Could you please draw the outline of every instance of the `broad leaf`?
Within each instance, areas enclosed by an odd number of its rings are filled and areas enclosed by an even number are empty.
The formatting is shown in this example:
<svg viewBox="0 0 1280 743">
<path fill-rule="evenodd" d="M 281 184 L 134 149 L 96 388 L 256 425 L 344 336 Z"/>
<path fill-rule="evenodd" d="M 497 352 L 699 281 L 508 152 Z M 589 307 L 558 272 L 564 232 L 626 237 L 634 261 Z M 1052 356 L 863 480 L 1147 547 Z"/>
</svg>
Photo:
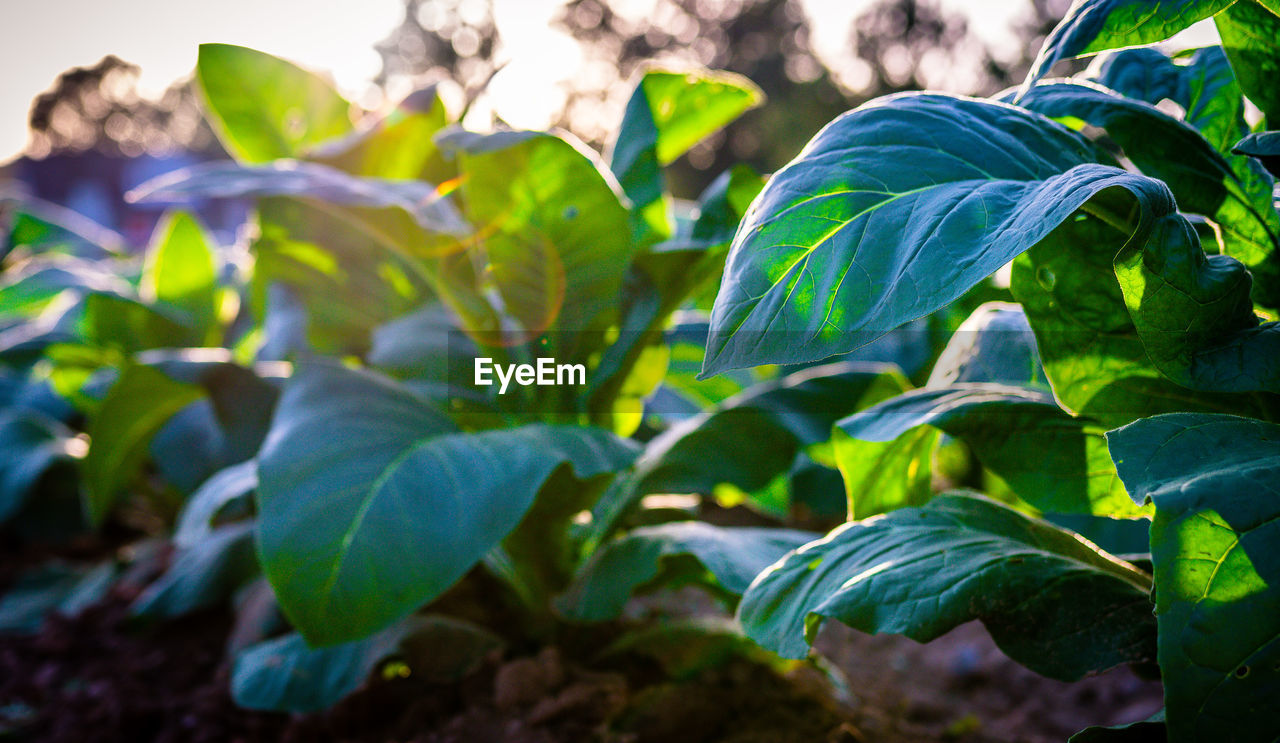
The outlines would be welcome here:
<svg viewBox="0 0 1280 743">
<path fill-rule="evenodd" d="M 944 307 L 1019 254 L 1036 244 L 1099 192 L 1119 186 L 1151 210 L 1172 210 L 1169 191 L 1157 181 L 1091 162 L 1097 152 L 1084 138 L 1036 114 L 1000 104 L 933 94 L 904 94 L 878 99 L 836 119 L 815 137 L 796 160 L 774 175 L 745 218 L 732 247 L 714 310 L 704 374 L 760 363 L 811 361 L 856 349 L 904 323 Z M 907 158 L 914 167 L 900 167 Z"/>
<path fill-rule="evenodd" d="M 444 234 L 462 235 L 468 228 L 444 193 L 429 182 L 355 176 L 319 163 L 289 161 L 255 165 L 221 161 L 214 161 L 172 171 L 147 181 L 128 193 L 128 197 L 134 204 L 186 202 L 215 198 L 235 199 L 283 196 L 312 199 L 338 205 L 379 208 L 398 208 L 409 214 L 424 229 Z"/>
<path fill-rule="evenodd" d="M 147 446 L 160 427 L 182 408 L 204 395 L 200 387 L 175 381 L 162 372 L 144 365 L 129 365 L 120 374 L 100 406 L 90 418 L 88 429 L 90 440 L 89 450 L 82 463 L 86 493 L 85 511 L 91 524 L 100 524 L 116 501 L 117 496 L 139 473 L 147 455 Z"/>
<path fill-rule="evenodd" d="M 1142 513 L 1129 498 L 1111 466 L 1102 429 L 1090 420 L 1065 413 L 1044 391 L 993 384 L 969 383 L 934 389 L 913 390 L 851 416 L 836 424 L 847 437 L 873 442 L 892 442 L 918 426 L 931 426 L 965 442 L 984 465 L 1004 480 L 1016 494 L 1043 512 L 1082 513 L 1114 517 L 1132 517 Z M 876 511 L 858 506 L 864 494 L 851 488 L 848 493 L 854 517 L 869 516 Z M 932 452 L 920 452 L 922 457 L 898 473 L 903 478 L 916 469 L 930 471 Z M 860 452 L 852 442 L 844 442 L 838 461 L 856 460 Z M 866 495 L 873 501 L 882 497 L 873 492 Z"/>
<path fill-rule="evenodd" d="M 1280 736 L 1280 722 L 1270 709 L 1280 689 L 1280 549 L 1280 426 L 1255 420 L 1224 415 L 1174 414 L 1143 420 L 1107 434 L 1117 469 L 1135 500 L 1154 502 L 1156 511 L 1151 530 L 1152 559 L 1155 567 L 1155 599 L 1160 641 L 1159 660 L 1164 687 L 1170 742 L 1221 739 L 1273 740 Z"/>
<path fill-rule="evenodd" d="M 1233 4 L 1236 0 L 1075 0 L 1066 14 L 1046 39 L 1028 74 L 1024 89 L 1045 76 L 1058 61 L 1107 50 L 1149 44 L 1166 39 L 1197 22 L 1210 17 Z"/>
<path fill-rule="evenodd" d="M 824 538 L 796 550 L 756 578 L 743 597 L 737 615 L 748 636 L 785 657 L 803 657 L 823 620 L 831 618 L 868 633 L 899 633 L 925 643 L 966 622 L 980 618 L 1005 654 L 1041 674 L 1067 681 L 1123 663 L 1150 659 L 1155 639 L 1147 575 L 1069 533 L 979 496 L 957 494 L 940 496 L 924 507 L 902 509 L 873 519 L 846 524 Z"/>
<path fill-rule="evenodd" d="M 339 95 L 321 78 L 286 61 L 248 48 L 224 44 L 200 44 L 196 75 L 212 125 L 226 149 L 241 162 L 256 163 L 297 156 L 310 146 L 352 131 L 351 104 Z"/>
<path fill-rule="evenodd" d="M 580 569 L 566 593 L 557 600 L 557 607 L 570 618 L 586 621 L 610 620 L 619 617 L 632 593 L 661 583 L 661 575 L 681 572 L 674 563 L 681 558 L 690 557 L 713 578 L 715 586 L 733 596 L 741 595 L 756 575 L 788 552 L 814 539 L 814 534 L 795 530 L 746 527 L 719 527 L 695 521 L 688 521 L 640 528 L 602 546 Z"/>
<path fill-rule="evenodd" d="M 1192 128 L 1149 104 L 1126 98 L 1085 83 L 1061 82 L 1036 86 L 1018 101 L 1021 106 L 1058 120 L 1079 120 L 1105 131 L 1143 173 L 1163 181 L 1171 190 L 1181 211 L 1202 214 L 1218 224 L 1225 253 L 1239 260 L 1255 274 L 1255 300 L 1266 307 L 1280 307 L 1280 216 L 1272 205 L 1273 179 L 1248 160 L 1232 156 L 1230 163 Z"/>
<path fill-rule="evenodd" d="M 286 614 L 312 644 L 333 644 L 365 636 L 437 597 L 458 580 L 518 524 L 552 471 L 568 463 L 581 480 L 623 468 L 634 454 L 632 448 L 601 430 L 537 425 L 461 435 L 447 418 L 387 379 L 326 364 L 313 364 L 300 369 L 284 392 L 271 433 L 259 457 L 259 548 L 266 573 Z"/>
</svg>

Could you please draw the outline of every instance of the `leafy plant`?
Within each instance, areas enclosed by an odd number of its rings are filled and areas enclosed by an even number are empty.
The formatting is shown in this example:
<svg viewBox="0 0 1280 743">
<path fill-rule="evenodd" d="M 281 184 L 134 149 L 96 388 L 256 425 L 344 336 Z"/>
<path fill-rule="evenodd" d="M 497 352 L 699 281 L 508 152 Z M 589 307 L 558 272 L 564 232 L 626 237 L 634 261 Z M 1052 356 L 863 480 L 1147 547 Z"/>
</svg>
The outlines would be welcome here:
<svg viewBox="0 0 1280 743">
<path fill-rule="evenodd" d="M 970 619 L 981 619 L 1009 656 L 1046 675 L 1069 680 L 1122 663 L 1158 663 L 1166 695 L 1166 715 L 1122 729 L 1085 731 L 1078 739 L 1134 739 L 1166 725 L 1169 740 L 1273 740 L 1280 732 L 1262 700 L 1280 695 L 1266 570 L 1277 553 L 1269 537 L 1280 380 L 1280 225 L 1274 194 L 1274 88 L 1261 82 L 1280 61 L 1273 39 L 1280 9 L 1268 2 L 1078 0 L 1049 37 L 1023 87 L 986 101 L 925 92 L 876 99 L 832 121 L 756 197 L 734 238 L 712 314 L 704 375 L 753 365 L 811 362 L 852 351 L 906 323 L 948 306 L 1003 265 L 1012 263 L 1010 288 L 1034 337 L 992 324 L 987 307 L 960 328 L 924 389 L 910 390 L 837 422 L 834 449 L 855 521 L 786 556 L 754 579 L 737 612 L 749 637 L 787 656 L 803 656 L 820 622 L 830 617 L 867 632 L 898 632 L 925 642 Z M 1111 519 L 1150 518 L 1150 572 L 1038 518 L 1065 519 L 1102 538 Z M 1214 18 L 1224 45 L 1173 55 L 1145 47 L 1205 18 Z M 1056 61 L 1116 49 L 1071 80 L 1044 80 Z M 986 490 L 1002 503 L 971 493 L 933 494 L 956 481 Z M 1253 134 L 1246 123 L 1246 96 L 1265 116 Z M 943 467 L 958 440 L 968 466 Z"/>
</svg>

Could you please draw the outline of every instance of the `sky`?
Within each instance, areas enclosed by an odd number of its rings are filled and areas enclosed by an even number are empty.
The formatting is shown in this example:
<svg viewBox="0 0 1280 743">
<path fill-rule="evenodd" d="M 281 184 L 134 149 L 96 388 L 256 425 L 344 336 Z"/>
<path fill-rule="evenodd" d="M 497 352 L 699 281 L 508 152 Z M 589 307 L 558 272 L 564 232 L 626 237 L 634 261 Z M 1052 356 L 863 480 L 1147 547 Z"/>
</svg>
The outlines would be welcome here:
<svg viewBox="0 0 1280 743">
<path fill-rule="evenodd" d="M 90 65 L 109 53 L 141 66 L 143 94 L 159 94 L 174 81 L 190 74 L 201 42 L 223 42 L 253 47 L 330 74 L 341 92 L 359 101 L 379 68 L 379 58 L 373 47 L 400 22 L 403 10 L 400 0 L 0 0 L 0 147 L 0 163 L 20 153 L 27 141 L 26 119 L 31 99 L 50 87 L 59 73 L 71 67 Z M 550 20 L 564 0 L 495 0 L 495 17 L 509 62 L 490 85 L 496 112 L 513 125 L 532 128 L 545 127 L 563 101 L 555 86 L 575 73 L 582 58 L 574 40 L 550 27 Z M 814 23 L 815 44 L 820 54 L 835 55 L 844 43 L 852 16 L 872 0 L 801 0 Z M 945 4 L 968 12 L 977 22 L 970 25 L 991 44 L 1009 40 L 1007 24 L 1012 10 L 1022 6 L 1005 0 L 944 0 Z M 621 13 L 644 15 L 656 0 L 614 0 Z"/>
</svg>

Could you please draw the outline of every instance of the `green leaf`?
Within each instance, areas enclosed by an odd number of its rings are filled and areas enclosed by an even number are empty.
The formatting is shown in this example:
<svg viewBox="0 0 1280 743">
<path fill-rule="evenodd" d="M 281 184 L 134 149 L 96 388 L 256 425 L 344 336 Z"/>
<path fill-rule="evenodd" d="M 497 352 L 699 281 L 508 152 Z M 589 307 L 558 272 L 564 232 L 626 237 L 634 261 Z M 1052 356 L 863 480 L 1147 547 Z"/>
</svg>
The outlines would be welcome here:
<svg viewBox="0 0 1280 743">
<path fill-rule="evenodd" d="M 833 423 L 848 413 L 902 391 L 907 386 L 895 366 L 843 362 L 806 369 L 776 380 L 760 383 L 692 418 L 674 426 L 649 442 L 630 476 L 617 480 L 612 491 L 601 499 L 595 510 L 592 531 L 595 541 L 606 537 L 630 508 L 644 495 L 655 493 L 712 493 L 718 485 L 727 484 L 748 492 L 764 487 L 780 474 L 787 472 L 803 447 L 829 440 Z"/>
<path fill-rule="evenodd" d="M 130 610 L 134 616 L 162 619 L 179 617 L 227 601 L 236 589 L 257 575 L 259 571 L 253 540 L 253 524 L 248 521 L 215 528 L 203 539 L 190 546 L 181 548 L 163 574 L 145 589 L 131 605 Z"/>
<path fill-rule="evenodd" d="M 460 435 L 448 419 L 387 379 L 327 364 L 310 364 L 300 369 L 284 391 L 271 433 L 259 457 L 259 548 L 265 571 L 287 616 L 312 644 L 327 645 L 367 636 L 442 594 L 517 526 L 552 471 L 568 463 L 581 480 L 620 469 L 634 456 L 632 448 L 609 434 L 591 429 L 537 425 Z"/>
<path fill-rule="evenodd" d="M 903 94 L 875 100 L 836 119 L 815 137 L 796 160 L 774 175 L 745 218 L 732 246 L 713 313 L 704 374 L 755 364 L 810 361 L 853 350 L 905 323 L 944 307 L 1020 253 L 1033 246 L 1098 193 L 1111 188 L 1125 188 L 1149 209 L 1168 211 L 1174 206 L 1168 190 L 1157 181 L 1091 162 L 1096 153 L 1092 145 L 1078 135 L 1035 114 L 1000 104 L 933 94 Z M 914 167 L 900 167 L 908 158 Z"/>
<path fill-rule="evenodd" d="M 507 309 L 532 335 L 552 328 L 569 332 L 553 334 L 553 343 L 567 348 L 550 349 L 557 360 L 583 359 L 590 344 L 583 331 L 599 342 L 600 333 L 614 323 L 622 280 L 635 251 L 619 186 L 583 145 L 549 134 L 534 132 L 503 132 L 487 135 L 459 131 L 438 138 L 444 148 L 457 152 L 467 216 L 482 237 L 482 251 Z"/>
<path fill-rule="evenodd" d="M 131 364 L 124 368 L 99 407 L 90 418 L 88 429 L 91 444 L 82 463 L 85 485 L 86 515 L 92 525 L 100 524 L 116 501 L 117 496 L 139 473 L 147 455 L 147 448 L 153 436 L 179 410 L 203 396 L 203 392 L 199 387 L 175 381 L 162 372 L 148 366 Z"/>
<path fill-rule="evenodd" d="M 149 305 L 129 296 L 95 292 L 85 297 L 81 336 L 87 344 L 102 349 L 114 349 L 126 355 L 134 354 L 146 349 L 201 346 L 202 334 L 193 327 L 185 325 L 177 314 L 157 305 Z"/>
<path fill-rule="evenodd" d="M 1029 88 L 1048 73 L 1056 62 L 1106 50 L 1150 44 L 1166 39 L 1197 22 L 1213 16 L 1233 4 L 1236 0 L 1075 0 L 1065 16 L 1047 37 L 1028 74 L 1024 89 Z"/>
<path fill-rule="evenodd" d="M 865 441 L 852 438 L 837 428 L 833 434 L 833 455 L 843 483 L 849 518 L 861 519 L 907 506 L 923 505 L 933 497 L 932 461 L 941 437 L 939 430 L 921 426 L 887 441 Z"/>
<path fill-rule="evenodd" d="M 351 104 L 339 95 L 321 78 L 286 61 L 248 48 L 224 44 L 200 44 L 196 75 L 211 124 L 227 151 L 242 162 L 254 163 L 299 156 L 310 146 L 352 131 Z"/>
<path fill-rule="evenodd" d="M 220 306 L 215 261 L 211 240 L 193 216 L 183 211 L 167 215 L 155 229 L 146 257 L 140 290 L 143 300 L 149 303 L 159 303 L 182 313 L 188 325 L 203 335 L 204 345 L 216 345 L 218 314 Z"/>
<path fill-rule="evenodd" d="M 851 416 L 836 424 L 849 438 L 877 442 L 892 442 L 918 426 L 931 426 L 965 442 L 985 467 L 1003 479 L 1017 495 L 1044 512 L 1083 513 L 1113 517 L 1135 517 L 1143 512 L 1130 500 L 1111 466 L 1103 431 L 1094 422 L 1065 413 L 1044 391 L 993 384 L 969 383 L 934 389 L 913 390 Z M 920 451 L 921 459 L 909 464 L 905 472 L 930 470 L 932 452 Z M 876 511 L 858 507 L 863 494 L 851 489 L 849 496 L 856 517 L 868 516 Z M 847 448 L 840 460 L 857 459 L 857 448 L 845 443 Z M 882 497 L 875 493 L 869 493 L 871 499 Z"/>
<path fill-rule="evenodd" d="M 1152 657 L 1155 634 L 1148 595 L 1150 577 L 1072 534 L 1026 516 L 979 495 L 941 495 L 922 508 L 906 508 L 861 522 L 852 522 L 786 556 L 752 582 L 739 606 L 738 617 L 748 636 L 785 657 L 804 657 L 822 622 L 830 617 L 866 633 L 899 633 L 921 642 L 929 642 L 965 622 L 980 618 L 999 647 L 1013 659 L 1039 673 L 1062 680 L 1076 680 L 1089 673 Z"/>
<path fill-rule="evenodd" d="M 257 486 L 257 462 L 251 459 L 222 469 L 207 479 L 186 501 L 177 519 L 173 537 L 174 544 L 180 548 L 188 548 L 200 543 L 212 533 L 216 519 L 235 502 L 247 499 Z"/>
<path fill-rule="evenodd" d="M 581 567 L 567 591 L 556 602 L 557 608 L 569 618 L 585 621 L 604 621 L 619 617 L 632 593 L 659 586 L 663 576 L 678 570 L 671 563 L 683 557 L 690 557 L 711 576 L 718 588 L 734 596 L 741 595 L 756 575 L 788 552 L 814 539 L 816 535 L 795 530 L 748 527 L 719 527 L 695 521 L 688 521 L 639 528 L 602 546 Z"/>
<path fill-rule="evenodd" d="M 1245 135 L 1248 127 L 1245 121 L 1243 96 L 1222 46 L 1211 46 L 1180 53 L 1171 58 L 1155 48 L 1144 47 L 1125 49 L 1098 57 L 1098 71 L 1089 77 L 1099 84 L 1129 98 L 1155 105 L 1166 99 L 1173 101 L 1183 108 L 1185 121 L 1199 130 L 1208 142 L 1221 154 L 1230 155 L 1232 144 Z"/>
<path fill-rule="evenodd" d="M 617 136 L 610 149 L 610 166 L 632 204 L 636 243 L 646 244 L 671 237 L 672 232 L 671 204 L 661 170 L 702 140 L 763 101 L 763 92 L 746 78 L 732 73 L 707 71 L 681 72 L 651 70 L 645 73 L 628 102 Z"/>
<path fill-rule="evenodd" d="M 502 645 L 497 637 L 474 625 L 445 617 L 425 616 L 406 619 L 366 639 L 326 648 L 310 648 L 301 635 L 294 633 L 253 646 L 238 655 L 232 673 L 232 694 L 237 704 L 250 709 L 303 713 L 319 711 L 332 706 L 362 685 L 373 670 L 389 658 L 402 655 L 407 661 L 412 674 L 424 676 L 428 681 L 456 681 L 476 666 L 483 657 Z"/>
<path fill-rule="evenodd" d="M 1275 128 L 1280 125 L 1280 92 L 1276 88 L 1275 81 L 1280 72 L 1280 5 L 1271 0 L 1269 6 L 1250 0 L 1239 0 L 1214 19 L 1225 50 L 1243 93 L 1265 114 L 1268 127 Z"/>
<path fill-rule="evenodd" d="M 1249 134 L 1233 145 L 1233 152 L 1258 159 L 1265 168 L 1274 175 L 1280 174 L 1280 132 L 1273 131 Z"/>
<path fill-rule="evenodd" d="M 1273 740 L 1280 735 L 1280 721 L 1271 713 L 1271 702 L 1280 692 L 1280 549 L 1280 425 L 1226 415 L 1173 414 L 1142 420 L 1107 434 L 1117 469 L 1135 500 L 1154 502 L 1156 512 L 1151 529 L 1152 558 L 1155 569 L 1155 599 L 1160 641 L 1158 655 L 1164 687 L 1170 742 L 1221 739 Z"/>
<path fill-rule="evenodd" d="M 1104 130 L 1123 150 L 1125 155 L 1146 174 L 1168 184 L 1181 211 L 1201 214 L 1213 220 L 1221 232 L 1224 252 L 1244 263 L 1256 277 L 1254 299 L 1266 307 L 1280 306 L 1280 217 L 1273 206 L 1273 179 L 1248 160 L 1230 156 L 1234 162 L 1229 162 L 1192 128 L 1147 103 L 1122 97 L 1085 83 L 1063 82 L 1037 85 L 1018 101 L 1019 105 L 1058 120 L 1074 118 Z M 1169 157 L 1169 152 L 1178 152 L 1178 157 Z"/>
<path fill-rule="evenodd" d="M 36 411 L 10 409 L 0 412 L 0 525 L 19 513 L 43 473 L 60 462 L 73 462 L 83 444 L 73 438 L 73 432 L 59 422 Z"/>
<path fill-rule="evenodd" d="M 127 198 L 134 203 L 168 203 L 209 199 L 235 199 L 283 196 L 312 199 L 337 205 L 377 208 L 398 208 L 411 216 L 423 229 L 449 235 L 463 235 L 469 230 L 447 197 L 431 182 L 355 176 L 319 163 L 289 161 L 255 165 L 221 161 L 213 161 L 175 170 L 150 180 L 130 191 Z"/>
</svg>

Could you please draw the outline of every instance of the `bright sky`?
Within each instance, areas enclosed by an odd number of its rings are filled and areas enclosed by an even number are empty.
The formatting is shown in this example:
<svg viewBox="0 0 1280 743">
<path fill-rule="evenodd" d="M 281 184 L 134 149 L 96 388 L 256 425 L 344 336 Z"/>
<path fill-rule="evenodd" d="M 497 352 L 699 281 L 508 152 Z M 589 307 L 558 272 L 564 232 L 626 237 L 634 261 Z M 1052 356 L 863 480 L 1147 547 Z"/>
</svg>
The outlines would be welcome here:
<svg viewBox="0 0 1280 743">
<path fill-rule="evenodd" d="M 110 53 L 141 66 L 143 92 L 158 93 L 192 70 L 199 42 L 225 42 L 253 47 L 331 74 L 341 91 L 358 99 L 380 67 L 374 47 L 401 20 L 401 0 L 0 0 L 0 148 L 0 163 L 19 153 L 27 143 L 26 118 L 31 99 L 50 86 L 59 73 L 70 67 L 88 65 Z M 513 125 L 544 127 L 563 102 L 555 87 L 577 71 L 581 57 L 574 40 L 550 28 L 549 21 L 565 0 L 495 0 L 495 15 L 510 63 L 491 83 L 497 112 Z M 814 23 L 817 50 L 833 55 L 846 41 L 850 18 L 871 0 L 802 0 Z M 1003 20 L 1023 4 L 999 0 L 944 0 L 947 5 L 965 10 L 978 21 L 972 26 L 994 44 L 1009 40 L 1005 23 L 992 23 L 993 17 Z M 645 14 L 656 0 L 615 0 L 615 5 L 627 14 Z"/>
</svg>

